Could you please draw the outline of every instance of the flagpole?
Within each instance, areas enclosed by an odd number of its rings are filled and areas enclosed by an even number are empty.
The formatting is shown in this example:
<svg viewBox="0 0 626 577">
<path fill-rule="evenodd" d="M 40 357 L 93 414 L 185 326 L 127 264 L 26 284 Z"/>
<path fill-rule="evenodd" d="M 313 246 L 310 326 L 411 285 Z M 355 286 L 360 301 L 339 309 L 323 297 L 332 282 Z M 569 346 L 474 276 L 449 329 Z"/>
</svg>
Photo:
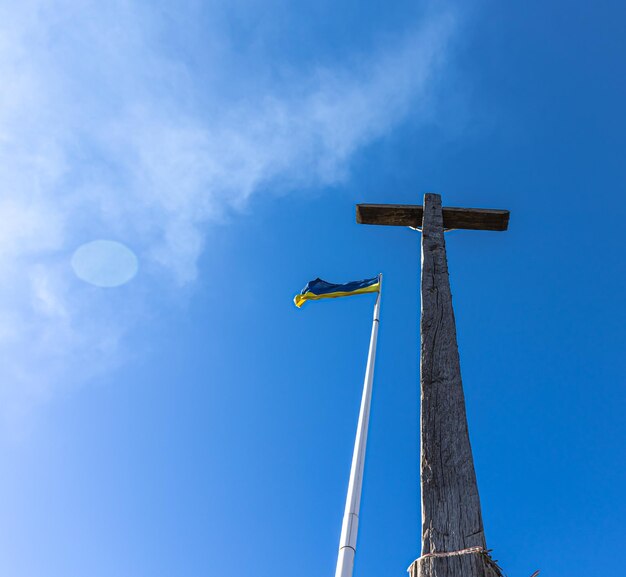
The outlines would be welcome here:
<svg viewBox="0 0 626 577">
<path fill-rule="evenodd" d="M 379 320 L 379 316 L 382 287 L 382 274 L 379 274 L 379 290 L 374 309 L 371 337 L 360 410 L 353 455 L 348 489 L 339 547 L 335 577 L 352 577 L 357 537 L 363 474 L 369 421 L 373 379 Z"/>
</svg>

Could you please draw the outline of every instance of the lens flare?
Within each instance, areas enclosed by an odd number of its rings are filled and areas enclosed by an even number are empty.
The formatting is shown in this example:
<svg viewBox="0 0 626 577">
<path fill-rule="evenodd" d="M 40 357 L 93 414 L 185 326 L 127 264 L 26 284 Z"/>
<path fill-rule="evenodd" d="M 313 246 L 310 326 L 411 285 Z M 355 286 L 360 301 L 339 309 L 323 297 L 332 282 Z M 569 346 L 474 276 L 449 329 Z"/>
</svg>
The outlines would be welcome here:
<svg viewBox="0 0 626 577">
<path fill-rule="evenodd" d="M 86 282 L 99 287 L 117 287 L 129 282 L 138 272 L 138 260 L 133 251 L 123 244 L 115 241 L 107 240 L 96 240 L 81 245 L 74 253 L 70 262 L 77 277 Z"/>
</svg>

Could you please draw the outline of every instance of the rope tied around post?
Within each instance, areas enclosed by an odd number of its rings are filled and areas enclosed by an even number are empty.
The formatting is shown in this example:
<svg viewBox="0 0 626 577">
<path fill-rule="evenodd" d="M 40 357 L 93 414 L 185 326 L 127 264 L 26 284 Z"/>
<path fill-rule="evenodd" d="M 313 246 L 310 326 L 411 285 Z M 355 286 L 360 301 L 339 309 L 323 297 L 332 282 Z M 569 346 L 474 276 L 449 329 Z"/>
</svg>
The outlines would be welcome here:
<svg viewBox="0 0 626 577">
<path fill-rule="evenodd" d="M 491 556 L 491 551 L 479 546 L 477 547 L 472 547 L 456 551 L 444 552 L 433 552 L 424 554 L 415 561 L 412 566 L 423 560 L 431 558 L 440 558 L 457 556 L 471 554 L 477 554 L 482 555 L 488 566 L 494 570 L 495 574 L 499 577 L 505 577 L 501 567 L 497 563 Z"/>
<path fill-rule="evenodd" d="M 476 553 L 482 555 L 487 563 L 495 572 L 500 577 L 505 577 L 502 569 L 492 557 L 491 554 L 491 549 L 488 550 L 479 546 L 477 547 L 472 547 L 456 551 L 444 552 L 433 552 L 424 554 L 411 564 L 408 570 L 409 572 L 412 567 L 422 560 L 430 558 L 439 558 L 456 556 Z M 537 570 L 530 577 L 537 577 L 541 571 Z"/>
</svg>

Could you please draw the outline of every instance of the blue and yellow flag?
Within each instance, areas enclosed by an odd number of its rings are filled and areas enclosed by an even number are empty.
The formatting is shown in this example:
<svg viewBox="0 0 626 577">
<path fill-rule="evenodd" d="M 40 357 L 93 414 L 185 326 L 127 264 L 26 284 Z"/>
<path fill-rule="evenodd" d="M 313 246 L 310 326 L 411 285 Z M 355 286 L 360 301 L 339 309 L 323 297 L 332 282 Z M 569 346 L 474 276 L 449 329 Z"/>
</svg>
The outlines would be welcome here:
<svg viewBox="0 0 626 577">
<path fill-rule="evenodd" d="M 328 298 L 334 298 L 359 294 L 380 292 L 380 280 L 378 276 L 373 278 L 359 281 L 355 281 L 344 284 L 335 284 L 327 282 L 319 278 L 309 282 L 300 293 L 294 297 L 294 303 L 299 309 L 306 300 L 316 300 Z"/>
</svg>

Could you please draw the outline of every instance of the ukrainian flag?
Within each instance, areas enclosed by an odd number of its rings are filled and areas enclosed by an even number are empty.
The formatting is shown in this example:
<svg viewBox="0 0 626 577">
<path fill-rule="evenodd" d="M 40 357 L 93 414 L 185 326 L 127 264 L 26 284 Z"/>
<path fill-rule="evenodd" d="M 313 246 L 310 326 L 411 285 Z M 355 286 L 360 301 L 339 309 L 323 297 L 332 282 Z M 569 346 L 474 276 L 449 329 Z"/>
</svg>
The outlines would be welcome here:
<svg viewBox="0 0 626 577">
<path fill-rule="evenodd" d="M 357 294 L 380 292 L 380 277 L 378 276 L 373 278 L 341 284 L 335 284 L 327 282 L 319 278 L 309 282 L 300 293 L 294 297 L 294 303 L 299 309 L 305 301 L 356 295 Z"/>
</svg>

